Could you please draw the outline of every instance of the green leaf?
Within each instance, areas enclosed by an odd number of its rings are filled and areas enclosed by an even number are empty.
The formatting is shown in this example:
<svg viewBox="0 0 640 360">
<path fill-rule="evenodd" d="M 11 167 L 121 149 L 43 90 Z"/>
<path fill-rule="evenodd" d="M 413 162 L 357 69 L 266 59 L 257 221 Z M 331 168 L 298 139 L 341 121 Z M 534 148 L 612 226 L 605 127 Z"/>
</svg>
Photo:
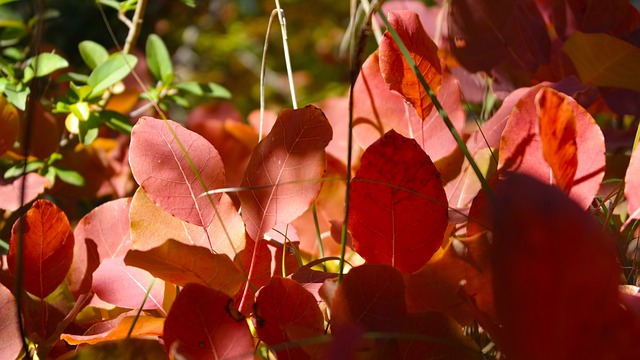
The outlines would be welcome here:
<svg viewBox="0 0 640 360">
<path fill-rule="evenodd" d="M 64 168 L 53 166 L 55 169 L 55 173 L 57 177 L 65 183 L 80 187 L 84 186 L 85 181 L 82 175 L 75 171 Z"/>
<path fill-rule="evenodd" d="M 117 131 L 125 135 L 131 135 L 132 128 L 133 126 L 130 121 L 128 117 L 120 113 L 113 111 L 108 110 L 104 110 L 99 113 L 101 120 L 104 121 L 105 125 L 112 129 Z"/>
<path fill-rule="evenodd" d="M 0 5 L 2 5 L 17 1 L 18 0 L 0 0 Z"/>
<path fill-rule="evenodd" d="M 99 65 L 103 63 L 108 59 L 109 55 L 107 50 L 101 45 L 95 42 L 88 40 L 86 40 L 81 42 L 78 46 L 79 51 L 82 58 L 84 62 L 88 65 L 90 69 L 95 69 Z"/>
<path fill-rule="evenodd" d="M 97 116 L 95 114 L 91 114 L 87 121 L 79 121 L 78 126 L 78 137 L 81 143 L 86 146 L 90 145 L 98 136 L 99 128 L 102 123 L 101 119 Z"/>
<path fill-rule="evenodd" d="M 4 174 L 4 178 L 7 179 L 17 177 L 22 175 L 28 173 L 38 170 L 46 164 L 42 161 L 29 161 L 26 166 L 26 170 L 25 172 L 24 162 L 21 162 L 13 166 L 6 170 Z"/>
<path fill-rule="evenodd" d="M 85 83 L 89 80 L 87 75 L 73 72 L 68 72 L 56 78 L 56 82 L 60 83 L 64 82 L 71 81 L 78 83 Z"/>
<path fill-rule="evenodd" d="M 30 93 L 30 88 L 21 83 L 16 84 L 12 83 L 7 83 L 4 90 L 7 100 L 17 108 L 24 111 L 26 107 L 27 98 Z"/>
<path fill-rule="evenodd" d="M 180 0 L 183 4 L 191 8 L 195 8 L 195 0 Z"/>
<path fill-rule="evenodd" d="M 173 79 L 173 68 L 170 56 L 165 44 L 159 36 L 155 34 L 150 34 L 146 43 L 146 53 L 148 66 L 150 71 L 156 80 L 160 81 L 164 84 L 169 84 Z"/>
<path fill-rule="evenodd" d="M 97 96 L 113 85 L 125 78 L 132 70 L 137 63 L 137 59 L 134 55 L 117 53 L 111 56 L 104 62 L 96 67 L 91 73 L 87 81 L 87 83 L 94 88 L 89 97 Z"/>
<path fill-rule="evenodd" d="M 120 10 L 120 4 L 118 1 L 112 0 L 99 0 L 98 2 L 103 5 L 110 7 L 118 11 Z"/>
<path fill-rule="evenodd" d="M 220 98 L 227 99 L 231 98 L 231 93 L 225 88 L 217 84 L 213 83 L 184 82 L 175 86 L 179 90 L 196 96 L 214 98 Z"/>
<path fill-rule="evenodd" d="M 35 77 L 40 77 L 48 75 L 58 70 L 68 67 L 70 65 L 65 58 L 53 53 L 43 53 L 29 59 L 29 65 L 25 68 L 23 81 L 28 82 Z"/>
</svg>

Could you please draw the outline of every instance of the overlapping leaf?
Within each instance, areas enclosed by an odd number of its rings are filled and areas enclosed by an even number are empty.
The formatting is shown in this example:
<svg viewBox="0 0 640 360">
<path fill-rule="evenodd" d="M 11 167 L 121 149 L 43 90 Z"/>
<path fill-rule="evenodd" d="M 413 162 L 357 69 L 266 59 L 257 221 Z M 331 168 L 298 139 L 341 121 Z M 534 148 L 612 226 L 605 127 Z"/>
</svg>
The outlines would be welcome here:
<svg viewBox="0 0 640 360">
<path fill-rule="evenodd" d="M 412 104 L 420 119 L 425 120 L 434 106 L 427 92 L 409 64 L 403 56 L 391 35 L 388 31 L 381 40 L 379 49 L 380 69 L 383 77 L 390 90 L 395 91 L 402 95 L 406 101 Z M 417 14 L 412 11 L 403 10 L 391 12 L 388 17 L 388 21 L 398 34 L 407 48 L 412 58 L 431 89 L 437 95 L 442 79 L 442 73 L 437 46 L 427 34 Z"/>
<path fill-rule="evenodd" d="M 95 344 L 109 340 L 125 339 L 130 336 L 137 337 L 163 336 L 164 318 L 148 316 L 141 316 L 137 317 L 129 314 L 123 314 L 115 318 L 92 325 L 83 335 L 62 334 L 61 339 L 71 345 L 88 344 Z M 129 335 L 129 332 L 133 326 L 133 329 Z"/>
<path fill-rule="evenodd" d="M 625 178 L 625 194 L 628 204 L 627 206 L 630 219 L 636 219 L 640 218 L 640 146 L 637 146 L 635 150 L 632 154 Z"/>
<path fill-rule="evenodd" d="M 136 181 L 156 204 L 181 220 L 200 226 L 207 227 L 212 221 L 215 215 L 214 207 L 219 201 L 221 195 L 201 196 L 205 192 L 218 188 L 224 187 L 224 168 L 219 154 L 209 142 L 199 135 L 170 120 L 165 121 L 143 116 L 134 127 L 132 132 L 129 158 L 132 172 Z M 191 161 L 187 160 L 187 153 Z"/>
<path fill-rule="evenodd" d="M 414 140 L 406 138 L 392 130 L 368 148 L 362 156 L 361 165 L 353 180 L 351 194 L 351 209 L 349 215 L 349 229 L 353 237 L 353 244 L 356 251 L 370 263 L 379 263 L 391 265 L 403 272 L 414 272 L 424 265 L 436 251 L 441 244 L 447 224 L 447 201 L 439 174 L 431 161 Z"/>
<path fill-rule="evenodd" d="M 496 310 L 503 330 L 493 335 L 506 356 L 519 359 L 565 359 L 569 358 L 590 359 L 630 359 L 640 356 L 635 338 L 638 334 L 638 320 L 620 306 L 618 287 L 620 272 L 613 241 L 602 231 L 602 226 L 556 188 L 545 185 L 525 175 L 514 174 L 499 185 L 496 194 L 496 218 L 492 254 Z M 545 346 L 530 346 L 544 342 Z"/>
<path fill-rule="evenodd" d="M 316 346 L 299 344 L 295 341 L 318 337 L 324 335 L 324 318 L 314 296 L 296 282 L 290 279 L 274 277 L 258 293 L 255 305 L 254 317 L 255 325 L 259 338 L 269 346 L 280 345 L 275 351 L 279 359 L 303 359 L 318 358 L 320 349 Z"/>
<path fill-rule="evenodd" d="M 20 203 L 20 195 L 22 187 L 22 182 L 25 181 L 26 185 L 24 195 L 25 204 L 33 200 L 45 190 L 51 184 L 48 179 L 35 173 L 30 173 L 10 180 L 0 179 L 0 208 L 12 212 L 18 210 L 23 204 Z"/>
<path fill-rule="evenodd" d="M 258 239 L 272 227 L 277 224 L 286 224 L 302 214 L 311 204 L 319 192 L 322 184 L 319 180 L 324 174 L 326 167 L 326 159 L 325 148 L 332 138 L 332 130 L 328 121 L 320 109 L 310 105 L 302 109 L 282 111 L 270 133 L 255 147 L 241 185 L 249 190 L 240 192 L 239 196 L 242 206 L 242 215 L 246 225 L 247 231 L 251 238 Z"/>
<path fill-rule="evenodd" d="M 13 226 L 10 247 L 8 257 L 8 265 L 11 272 L 15 273 L 17 269 L 18 243 L 22 241 L 23 250 L 22 255 L 22 272 L 24 289 L 37 296 L 43 298 L 50 294 L 62 283 L 70 268 L 73 259 L 74 237 L 70 224 L 64 212 L 51 202 L 46 200 L 38 200 L 23 217 L 22 221 L 18 220 Z"/>
<path fill-rule="evenodd" d="M 206 248 L 184 244 L 173 239 L 169 239 L 161 246 L 145 251 L 130 250 L 124 260 L 126 264 L 149 271 L 152 275 L 180 286 L 184 286 L 188 283 L 198 283 L 212 288 L 231 296 L 235 295 L 243 284 L 244 276 L 230 258 L 225 254 L 214 254 Z"/>
<path fill-rule="evenodd" d="M 555 183 L 552 169 L 544 158 L 538 123 L 539 119 L 535 101 L 536 92 L 529 92 L 520 99 L 511 113 L 502 135 L 499 154 L 498 168 L 502 171 L 518 172 L 528 174 L 542 181 L 550 184 Z M 605 165 L 605 146 L 602 132 L 590 114 L 574 100 L 567 96 L 561 95 L 565 99 L 565 103 L 575 115 L 576 127 L 577 168 L 569 196 L 581 206 L 586 209 L 592 201 L 598 190 L 604 175 Z"/>
<path fill-rule="evenodd" d="M 191 359 L 253 359 L 253 339 L 247 323 L 239 313 L 234 309 L 232 299 L 220 292 L 198 284 L 188 284 L 180 293 L 167 317 L 164 329 L 164 340 L 167 351 L 174 354 L 178 354 Z"/>
</svg>

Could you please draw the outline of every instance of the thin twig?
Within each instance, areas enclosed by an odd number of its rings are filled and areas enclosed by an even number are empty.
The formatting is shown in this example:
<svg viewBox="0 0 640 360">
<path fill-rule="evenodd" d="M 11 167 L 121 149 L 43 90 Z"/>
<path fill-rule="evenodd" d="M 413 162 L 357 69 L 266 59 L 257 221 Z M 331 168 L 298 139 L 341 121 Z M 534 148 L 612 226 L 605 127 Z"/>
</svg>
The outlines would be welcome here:
<svg viewBox="0 0 640 360">
<path fill-rule="evenodd" d="M 288 46 L 288 39 L 286 27 L 286 21 L 284 13 L 280 5 L 279 0 L 275 0 L 279 21 L 281 26 L 281 30 L 283 39 L 283 46 L 286 66 L 287 70 L 292 101 L 292 105 L 293 109 L 297 109 L 297 103 L 291 65 Z"/>
<path fill-rule="evenodd" d="M 265 93 L 264 95 L 266 68 L 266 59 L 268 48 L 269 40 L 269 36 L 272 24 L 274 18 L 278 11 L 275 8 L 271 13 L 267 27 L 265 38 L 265 43 L 264 43 L 262 60 L 261 64 L 260 79 L 260 108 L 259 137 L 259 141 L 262 140 L 263 136 L 264 112 L 265 110 Z"/>
</svg>

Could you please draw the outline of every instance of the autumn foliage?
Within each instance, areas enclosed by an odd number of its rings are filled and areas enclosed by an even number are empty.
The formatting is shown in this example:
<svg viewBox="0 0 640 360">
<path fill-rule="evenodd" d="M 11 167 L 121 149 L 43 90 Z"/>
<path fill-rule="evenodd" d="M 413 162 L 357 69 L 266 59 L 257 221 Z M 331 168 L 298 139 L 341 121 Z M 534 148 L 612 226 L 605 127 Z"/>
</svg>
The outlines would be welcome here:
<svg viewBox="0 0 640 360">
<path fill-rule="evenodd" d="M 41 358 L 95 358 L 109 354 L 122 358 L 249 359 L 274 356 L 280 359 L 640 359 L 640 299 L 636 286 L 638 227 L 640 216 L 640 152 L 634 139 L 640 108 L 618 100 L 638 99 L 640 52 L 635 35 L 640 28 L 640 12 L 627 1 L 563 0 L 454 0 L 430 8 L 419 1 L 388 1 L 381 8 L 417 66 L 412 68 L 389 30 L 384 33 L 376 50 L 365 58 L 352 88 L 352 109 L 347 96 L 283 111 L 260 124 L 244 121 L 222 105 L 194 110 L 186 122 L 169 121 L 154 113 L 134 119 L 130 138 L 105 133 L 86 148 L 80 145 L 65 157 L 90 183 L 78 194 L 35 173 L 0 180 L 0 206 L 12 226 L 9 252 L 0 259 L 0 359 L 17 358 L 24 350 L 18 323 L 22 324 L 30 352 Z M 13 157 L 19 111 L 0 96 L 0 156 Z M 64 197 L 106 196 L 110 199 L 74 221 Z M 32 204 L 22 207 L 17 198 L 25 181 L 24 198 Z M 479 108 L 494 100 L 501 105 L 486 113 Z M 52 115 L 41 109 L 37 121 L 43 123 Z M 17 297 L 23 300 L 21 322 L 17 314 Z M 21 280 L 21 297 L 16 296 L 15 279 Z"/>
</svg>

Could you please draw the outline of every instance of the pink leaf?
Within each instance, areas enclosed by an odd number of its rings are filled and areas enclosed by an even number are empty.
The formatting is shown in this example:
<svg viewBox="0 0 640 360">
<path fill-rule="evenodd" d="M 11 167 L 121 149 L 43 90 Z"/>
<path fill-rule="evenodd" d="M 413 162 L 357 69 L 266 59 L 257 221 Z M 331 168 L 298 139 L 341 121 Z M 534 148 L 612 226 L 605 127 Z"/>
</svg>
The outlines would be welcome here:
<svg viewBox="0 0 640 360">
<path fill-rule="evenodd" d="M 35 173 L 30 173 L 18 178 L 12 179 L 0 179 L 0 208 L 12 212 L 17 210 L 24 204 L 20 204 L 20 197 L 22 182 L 26 180 L 26 185 L 24 197 L 25 204 L 30 202 L 33 200 L 47 188 L 50 184 L 49 180 Z"/>
<path fill-rule="evenodd" d="M 630 219 L 640 219 L 640 146 L 637 146 L 635 150 L 632 154 L 625 178 L 625 196 L 628 202 L 628 211 Z"/>
<path fill-rule="evenodd" d="M 3 336 L 0 336 L 0 358 L 7 359 L 17 359 L 23 347 L 17 315 L 16 305 L 16 301 L 10 290 L 5 287 L 4 285 L 0 284 L 0 332 Z"/>
</svg>

